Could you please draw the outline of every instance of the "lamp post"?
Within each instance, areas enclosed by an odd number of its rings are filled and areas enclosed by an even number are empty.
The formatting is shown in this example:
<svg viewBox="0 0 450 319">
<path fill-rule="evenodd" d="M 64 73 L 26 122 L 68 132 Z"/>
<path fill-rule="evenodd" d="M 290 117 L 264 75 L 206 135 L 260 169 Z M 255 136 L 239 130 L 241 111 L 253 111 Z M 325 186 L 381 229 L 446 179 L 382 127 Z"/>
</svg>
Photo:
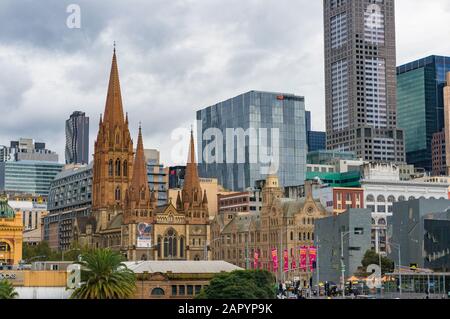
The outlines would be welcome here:
<svg viewBox="0 0 450 319">
<path fill-rule="evenodd" d="M 389 241 L 385 241 L 385 242 L 387 245 L 391 245 L 398 249 L 398 264 L 399 282 L 399 292 L 401 296 L 402 294 L 402 283 L 401 266 L 401 246 L 400 244 Z"/>
<path fill-rule="evenodd" d="M 345 271 L 344 252 L 344 237 L 350 234 L 349 230 L 348 232 L 341 232 L 341 283 L 342 293 L 342 297 L 345 297 Z"/>
</svg>

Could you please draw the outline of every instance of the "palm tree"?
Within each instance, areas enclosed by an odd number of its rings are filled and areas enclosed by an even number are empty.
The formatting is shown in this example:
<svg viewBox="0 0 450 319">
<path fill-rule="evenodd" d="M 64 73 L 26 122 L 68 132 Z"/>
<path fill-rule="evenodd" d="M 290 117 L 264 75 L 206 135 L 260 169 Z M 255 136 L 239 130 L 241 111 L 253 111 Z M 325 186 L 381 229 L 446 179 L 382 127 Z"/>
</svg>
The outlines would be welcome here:
<svg viewBox="0 0 450 319">
<path fill-rule="evenodd" d="M 82 266 L 81 273 L 81 277 L 83 282 L 80 287 L 75 290 L 70 298 L 74 299 L 128 299 L 133 297 L 135 292 L 136 287 L 135 283 L 136 279 L 135 274 L 123 264 L 124 259 L 122 255 L 107 249 L 96 249 L 81 255 L 81 261 L 77 263 Z"/>
<path fill-rule="evenodd" d="M 0 280 L 0 299 L 13 299 L 18 296 L 18 294 L 10 282 L 6 280 L 2 280 L 1 282 Z"/>
</svg>

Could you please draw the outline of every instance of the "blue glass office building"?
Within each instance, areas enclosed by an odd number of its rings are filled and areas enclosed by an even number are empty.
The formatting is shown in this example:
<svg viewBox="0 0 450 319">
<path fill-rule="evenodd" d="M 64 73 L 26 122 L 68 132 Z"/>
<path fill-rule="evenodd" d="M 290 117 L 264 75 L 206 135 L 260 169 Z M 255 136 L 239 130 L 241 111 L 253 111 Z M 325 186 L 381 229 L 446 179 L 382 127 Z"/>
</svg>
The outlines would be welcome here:
<svg viewBox="0 0 450 319">
<path fill-rule="evenodd" d="M 310 110 L 305 112 L 306 126 L 306 132 L 308 151 L 309 152 L 319 151 L 326 150 L 326 132 L 316 131 L 312 131 L 311 126 L 311 114 Z"/>
<path fill-rule="evenodd" d="M 450 57 L 436 56 L 431 56 L 403 65 L 397 68 L 397 121 L 399 128 L 404 129 L 407 163 L 423 168 L 428 171 L 432 171 L 432 140 L 433 134 L 441 131 L 444 126 L 444 115 L 443 88 L 446 83 L 446 73 L 450 71 Z"/>
<path fill-rule="evenodd" d="M 56 175 L 62 171 L 64 165 L 55 162 L 33 161 L 19 161 L 17 162 L 0 162 L 0 191 L 24 193 L 44 196 L 48 196 L 51 182 L 53 181 Z"/>
<path fill-rule="evenodd" d="M 278 131 L 279 135 L 278 177 L 282 186 L 298 186 L 304 183 L 306 168 L 306 157 L 307 151 L 305 111 L 304 97 L 288 94 L 255 91 L 251 91 L 236 97 L 201 110 L 197 112 L 198 129 L 197 140 L 200 177 L 217 178 L 220 184 L 229 190 L 240 191 L 250 188 L 255 187 L 255 182 L 266 178 L 270 162 L 260 155 L 266 153 L 269 157 L 277 152 L 272 150 L 272 140 Z M 241 162 L 237 161 L 237 157 L 242 149 L 237 142 L 237 138 L 226 136 L 227 129 L 241 129 L 247 132 L 251 129 L 258 132 L 257 149 L 252 146 L 248 135 L 245 139 L 245 161 Z M 208 154 L 216 155 L 220 153 L 207 152 L 207 145 L 211 144 L 215 137 L 205 140 L 209 128 L 216 128 L 223 133 L 223 144 L 216 142 L 217 150 L 222 148 L 224 156 L 222 160 L 219 158 L 212 162 Z M 231 155 L 236 161 L 228 161 L 226 155 Z M 260 133 L 265 129 L 267 133 L 267 139 Z M 264 146 L 270 149 L 265 153 Z M 231 140 L 235 139 L 234 147 Z"/>
</svg>

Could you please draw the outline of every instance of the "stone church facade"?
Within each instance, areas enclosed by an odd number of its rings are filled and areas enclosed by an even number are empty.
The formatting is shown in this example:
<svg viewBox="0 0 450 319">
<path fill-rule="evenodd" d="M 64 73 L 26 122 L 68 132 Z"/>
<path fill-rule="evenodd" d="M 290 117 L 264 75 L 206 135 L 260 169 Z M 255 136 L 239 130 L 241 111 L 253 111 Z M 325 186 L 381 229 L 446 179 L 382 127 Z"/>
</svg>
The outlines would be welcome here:
<svg viewBox="0 0 450 319">
<path fill-rule="evenodd" d="M 76 218 L 74 228 L 74 239 L 80 245 L 86 245 L 93 248 L 108 248 L 119 251 L 129 260 L 209 260 L 210 226 L 207 195 L 201 189 L 195 157 L 195 148 L 192 131 L 183 190 L 179 192 L 175 203 L 170 199 L 168 204 L 158 207 L 155 192 L 149 188 L 141 127 L 140 126 L 135 155 L 129 128 L 128 115 L 124 116 L 116 54 L 114 50 L 104 116 L 100 118 L 98 135 L 95 143 L 93 175 L 93 199 L 92 216 Z M 138 231 L 143 227 L 147 230 L 145 246 L 139 244 L 138 237 L 142 236 Z"/>
</svg>

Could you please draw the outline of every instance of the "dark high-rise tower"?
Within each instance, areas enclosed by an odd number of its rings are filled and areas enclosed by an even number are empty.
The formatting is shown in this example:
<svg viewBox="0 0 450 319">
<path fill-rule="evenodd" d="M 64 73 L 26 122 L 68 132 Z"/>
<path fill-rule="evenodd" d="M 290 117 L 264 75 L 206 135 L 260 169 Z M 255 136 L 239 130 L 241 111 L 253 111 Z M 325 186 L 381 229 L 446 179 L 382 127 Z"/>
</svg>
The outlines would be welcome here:
<svg viewBox="0 0 450 319">
<path fill-rule="evenodd" d="M 70 117 L 66 122 L 66 147 L 65 154 L 66 164 L 89 164 L 89 117 L 86 117 L 84 112 L 77 111 L 72 113 Z"/>
<path fill-rule="evenodd" d="M 404 163 L 405 159 L 403 131 L 397 128 L 396 104 L 396 56 L 395 33 L 395 0 L 324 0 L 325 60 L 327 148 L 332 150 L 353 151 L 360 157 L 368 161 Z"/>
</svg>

